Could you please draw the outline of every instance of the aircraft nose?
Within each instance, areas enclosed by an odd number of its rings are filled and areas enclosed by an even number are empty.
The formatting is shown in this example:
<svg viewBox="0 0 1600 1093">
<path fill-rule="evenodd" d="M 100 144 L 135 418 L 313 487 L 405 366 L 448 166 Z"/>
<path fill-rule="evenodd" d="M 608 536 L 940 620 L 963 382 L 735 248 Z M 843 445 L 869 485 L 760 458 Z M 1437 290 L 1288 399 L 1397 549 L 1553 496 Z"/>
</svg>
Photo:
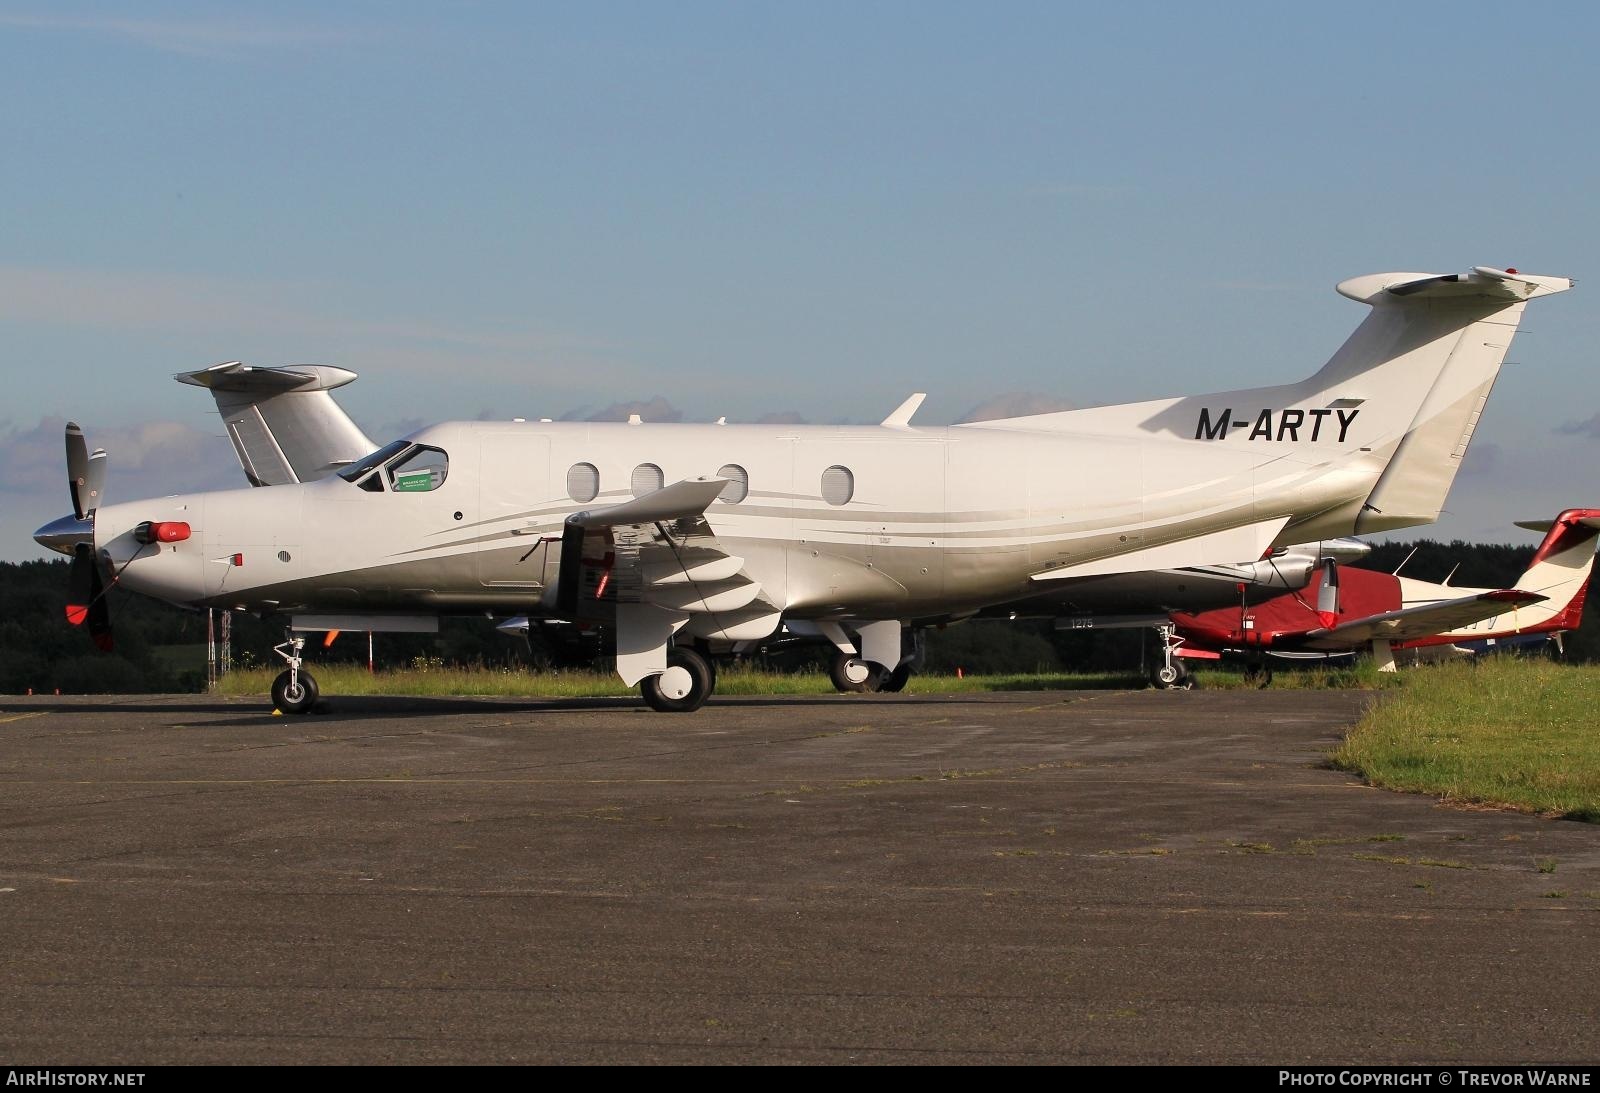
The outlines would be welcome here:
<svg viewBox="0 0 1600 1093">
<path fill-rule="evenodd" d="M 73 555 L 78 542 L 93 545 L 95 526 L 92 518 L 81 519 L 68 515 L 60 518 L 39 528 L 32 536 L 37 543 L 47 548 L 69 556 Z"/>
</svg>

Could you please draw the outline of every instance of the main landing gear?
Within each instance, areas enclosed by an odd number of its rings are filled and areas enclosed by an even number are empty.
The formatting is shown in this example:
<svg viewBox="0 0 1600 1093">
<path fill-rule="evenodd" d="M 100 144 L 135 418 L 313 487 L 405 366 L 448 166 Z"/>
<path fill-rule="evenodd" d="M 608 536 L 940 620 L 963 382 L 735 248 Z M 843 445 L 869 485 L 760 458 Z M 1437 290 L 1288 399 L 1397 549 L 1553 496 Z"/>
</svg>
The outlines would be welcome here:
<svg viewBox="0 0 1600 1093">
<path fill-rule="evenodd" d="M 288 668 L 275 679 L 271 689 L 273 704 L 276 709 L 285 714 L 304 714 L 312 709 L 319 697 L 319 689 L 313 676 L 302 667 L 305 636 L 291 632 L 283 643 L 274 647 L 274 651 L 286 661 Z"/>
<path fill-rule="evenodd" d="M 651 709 L 661 712 L 691 712 L 698 709 L 715 689 L 716 673 L 714 662 L 694 649 L 685 647 L 674 647 L 668 651 L 668 666 L 665 672 L 645 678 L 641 684 L 641 695 Z"/>
<path fill-rule="evenodd" d="M 878 667 L 853 653 L 835 651 L 829 662 L 830 679 L 836 689 L 843 693 L 872 693 L 883 689 L 884 675 Z"/>
<path fill-rule="evenodd" d="M 842 693 L 899 693 L 904 689 L 913 673 L 913 666 L 910 660 L 891 670 L 884 670 L 856 655 L 836 651 L 829 662 L 829 676 L 836 690 Z"/>
</svg>

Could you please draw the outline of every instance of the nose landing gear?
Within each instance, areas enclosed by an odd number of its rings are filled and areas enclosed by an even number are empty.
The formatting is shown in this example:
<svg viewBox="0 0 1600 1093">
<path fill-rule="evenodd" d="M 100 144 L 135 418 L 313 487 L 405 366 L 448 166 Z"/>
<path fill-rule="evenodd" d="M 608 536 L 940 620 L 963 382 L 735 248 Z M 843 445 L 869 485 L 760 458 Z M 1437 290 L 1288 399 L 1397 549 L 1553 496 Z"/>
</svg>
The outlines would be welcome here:
<svg viewBox="0 0 1600 1093">
<path fill-rule="evenodd" d="M 313 676 L 302 667 L 303 661 L 302 653 L 305 642 L 304 636 L 290 632 L 284 642 L 274 647 L 274 651 L 286 661 L 288 668 L 275 679 L 272 688 L 273 707 L 285 714 L 304 714 L 312 709 L 319 697 L 319 688 Z"/>
</svg>

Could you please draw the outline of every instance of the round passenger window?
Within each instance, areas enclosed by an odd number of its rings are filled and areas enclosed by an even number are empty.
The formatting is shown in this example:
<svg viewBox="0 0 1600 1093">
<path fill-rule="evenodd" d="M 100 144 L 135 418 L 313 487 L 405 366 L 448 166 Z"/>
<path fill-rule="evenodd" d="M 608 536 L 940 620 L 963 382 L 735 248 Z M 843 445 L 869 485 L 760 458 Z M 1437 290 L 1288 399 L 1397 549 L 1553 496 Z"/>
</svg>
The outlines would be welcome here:
<svg viewBox="0 0 1600 1093">
<path fill-rule="evenodd" d="M 664 484 L 664 476 L 660 467 L 650 463 L 639 464 L 633 471 L 631 479 L 631 488 L 633 495 L 637 498 L 661 489 Z"/>
<path fill-rule="evenodd" d="M 836 465 L 828 468 L 824 471 L 821 480 L 821 496 L 830 505 L 840 506 L 848 503 L 853 498 L 854 480 L 852 472 L 844 466 Z"/>
<path fill-rule="evenodd" d="M 587 503 L 595 499 L 599 491 L 599 474 L 596 467 L 589 463 L 577 463 L 570 468 L 567 475 L 567 488 L 570 499 L 579 503 Z"/>
<path fill-rule="evenodd" d="M 721 467 L 717 473 L 718 477 L 728 479 L 727 484 L 719 495 L 719 499 L 725 503 L 736 504 L 743 501 L 748 496 L 748 473 L 741 465 L 728 464 Z"/>
</svg>

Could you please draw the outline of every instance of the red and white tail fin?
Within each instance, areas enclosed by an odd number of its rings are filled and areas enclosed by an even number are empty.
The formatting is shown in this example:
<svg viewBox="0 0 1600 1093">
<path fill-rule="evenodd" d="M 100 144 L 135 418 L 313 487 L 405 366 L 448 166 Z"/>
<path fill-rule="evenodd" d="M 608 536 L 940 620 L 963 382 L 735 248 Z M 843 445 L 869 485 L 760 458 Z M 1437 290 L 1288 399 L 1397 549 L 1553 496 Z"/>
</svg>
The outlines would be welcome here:
<svg viewBox="0 0 1600 1093">
<path fill-rule="evenodd" d="M 1547 596 L 1551 619 L 1539 629 L 1572 629 L 1578 626 L 1600 536 L 1600 509 L 1576 508 L 1563 511 L 1552 521 L 1518 521 L 1518 526 L 1547 532 L 1528 569 L 1517 581 L 1516 588 Z"/>
</svg>

